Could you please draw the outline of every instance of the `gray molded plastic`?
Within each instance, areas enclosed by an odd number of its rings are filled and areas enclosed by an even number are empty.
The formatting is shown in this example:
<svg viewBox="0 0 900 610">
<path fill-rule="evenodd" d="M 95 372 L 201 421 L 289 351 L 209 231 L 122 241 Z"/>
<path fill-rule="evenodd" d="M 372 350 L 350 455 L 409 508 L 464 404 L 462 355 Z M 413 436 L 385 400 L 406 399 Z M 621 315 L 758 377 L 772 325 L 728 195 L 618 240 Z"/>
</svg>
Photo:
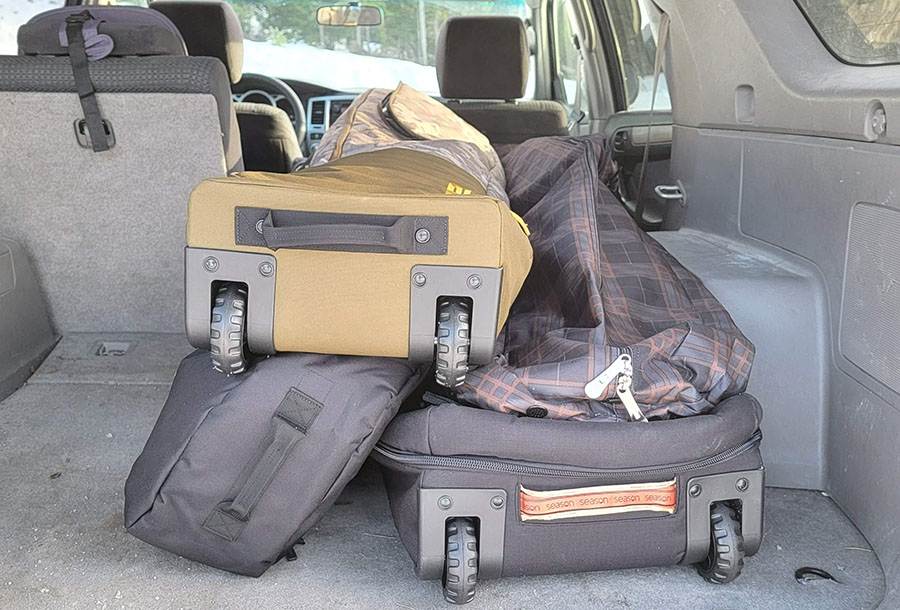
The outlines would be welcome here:
<svg viewBox="0 0 900 610">
<path fill-rule="evenodd" d="M 35 275 L 22 247 L 17 242 L 0 237 L 0 401 L 13 392 L 28 379 L 32 371 L 52 349 L 56 341 Z"/>
<path fill-rule="evenodd" d="M 422 580 L 438 579 L 442 577 L 446 550 L 445 535 L 445 524 L 447 520 L 456 517 L 467 517 L 478 519 L 479 578 L 487 579 L 500 577 L 503 565 L 507 495 L 504 489 L 433 489 L 421 488 L 419 492 L 419 560 L 417 564 L 417 574 Z"/>
<path fill-rule="evenodd" d="M 246 284 L 248 289 L 247 320 L 247 339 L 250 350 L 258 354 L 274 354 L 274 307 L 277 270 L 276 259 L 273 255 L 186 247 L 185 252 L 185 320 L 187 337 L 192 346 L 208 350 L 213 282 L 238 282 Z"/>
<path fill-rule="evenodd" d="M 672 17 L 666 70 L 675 124 L 705 128 L 731 128 L 756 131 L 771 131 L 896 144 L 900 143 L 900 130 L 889 128 L 878 136 L 871 131 L 871 113 L 878 103 L 883 104 L 888 124 L 900 117 L 900 68 L 896 65 L 858 67 L 841 63 L 824 46 L 795 3 L 789 0 L 768 1 L 762 11 L 758 0 L 724 0 L 715 4 L 715 26 L 710 28 L 710 6 L 704 2 L 685 2 L 677 0 L 656 0 L 656 4 Z"/>
<path fill-rule="evenodd" d="M 792 345 L 798 334 L 791 332 L 780 339 L 781 356 L 755 368 L 750 382 L 767 384 L 781 398 L 773 405 L 760 395 L 766 415 L 762 426 L 771 428 L 773 416 L 785 425 L 779 438 L 768 435 L 762 451 L 769 466 L 773 456 L 781 457 L 782 481 L 794 476 L 805 478 L 808 457 L 814 459 L 822 473 L 816 486 L 826 489 L 871 543 L 886 569 L 887 592 L 881 608 L 900 608 L 900 510 L 900 487 L 895 484 L 900 466 L 900 395 L 864 368 L 878 350 L 857 344 L 848 350 L 847 341 L 867 341 L 861 333 L 850 330 L 841 337 L 841 319 L 854 315 L 842 300 L 848 272 L 868 275 L 876 290 L 866 290 L 856 310 L 870 316 L 884 306 L 896 284 L 891 266 L 878 266 L 879 255 L 850 242 L 851 212 L 861 201 L 897 213 L 900 169 L 900 131 L 891 126 L 900 113 L 900 65 L 855 67 L 840 62 L 828 52 L 793 1 L 767 2 L 764 11 L 752 0 L 723 0 L 716 4 L 715 27 L 710 28 L 708 3 L 656 0 L 672 18 L 667 72 L 674 117 L 672 175 L 685 186 L 684 226 L 725 237 L 741 245 L 765 242 L 808 269 L 808 309 L 790 311 L 786 303 L 802 304 L 790 290 L 803 284 L 786 284 L 768 298 L 751 300 L 745 308 L 762 324 L 787 312 L 815 331 L 815 344 Z M 772 373 L 797 371 L 804 377 L 787 383 L 767 380 Z M 887 129 L 874 129 L 873 113 L 884 108 Z M 790 458 L 799 448 L 805 463 L 792 466 Z M 885 241 L 883 236 L 869 235 L 869 244 Z M 859 329 L 879 326 L 855 320 Z M 714 289 L 717 296 L 731 308 L 726 296 Z M 851 351 L 857 364 L 845 357 Z M 881 321 L 894 326 L 897 319 Z"/>
<path fill-rule="evenodd" d="M 765 473 L 763 469 L 695 477 L 688 481 L 686 498 L 687 522 L 687 542 L 685 554 L 681 564 L 696 564 L 708 556 L 710 545 L 710 505 L 715 502 L 740 501 L 741 530 L 744 541 L 743 548 L 746 555 L 751 556 L 757 552 L 762 540 Z"/>
<path fill-rule="evenodd" d="M 489 363 L 494 356 L 494 345 L 497 335 L 502 269 L 492 268 L 416 265 L 411 270 L 409 358 L 414 361 L 429 362 L 434 359 L 434 344 L 437 300 L 442 296 L 469 297 L 472 301 L 469 362 L 476 365 Z M 469 280 L 474 277 L 479 278 L 477 286 Z"/>
<path fill-rule="evenodd" d="M 759 399 L 764 411 L 761 427 L 764 433 L 762 451 L 768 479 L 771 485 L 817 489 L 822 488 L 823 468 L 821 458 L 824 431 L 822 427 L 826 397 L 823 382 L 828 364 L 822 348 L 826 342 L 827 310 L 825 293 L 816 269 L 806 261 L 775 248 L 746 240 L 728 239 L 693 230 L 685 229 L 675 232 L 655 232 L 651 235 L 689 270 L 699 277 L 729 312 L 757 349 L 748 391 Z"/>
</svg>

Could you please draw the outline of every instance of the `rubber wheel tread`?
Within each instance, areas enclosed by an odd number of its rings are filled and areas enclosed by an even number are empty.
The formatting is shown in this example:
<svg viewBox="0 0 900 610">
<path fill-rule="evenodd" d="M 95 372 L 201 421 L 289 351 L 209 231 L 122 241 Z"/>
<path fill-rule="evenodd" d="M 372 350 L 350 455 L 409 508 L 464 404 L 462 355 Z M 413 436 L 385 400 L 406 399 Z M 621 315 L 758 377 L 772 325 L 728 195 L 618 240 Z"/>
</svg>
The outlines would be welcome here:
<svg viewBox="0 0 900 610">
<path fill-rule="evenodd" d="M 444 387 L 455 388 L 463 384 L 468 372 L 468 366 L 470 343 L 470 323 L 471 317 L 469 305 L 465 300 L 449 298 L 438 301 L 438 309 L 436 335 L 435 376 L 436 382 Z"/>
<path fill-rule="evenodd" d="M 229 283 L 220 287 L 214 301 L 210 321 L 210 351 L 213 368 L 228 375 L 235 375 L 244 372 L 247 366 L 246 321 L 247 290 L 239 285 Z"/>
<path fill-rule="evenodd" d="M 744 562 L 743 538 L 741 532 L 741 524 L 733 508 L 724 504 L 714 503 L 710 508 L 710 529 L 711 537 L 709 555 L 706 560 L 697 565 L 698 572 L 707 581 L 714 584 L 726 584 L 731 582 L 739 576 L 743 568 Z"/>
<path fill-rule="evenodd" d="M 478 572 L 478 550 L 476 529 L 473 521 L 465 518 L 455 518 L 448 521 L 446 527 L 446 553 L 443 583 L 445 600 L 455 605 L 463 605 L 473 600 L 475 595 Z"/>
</svg>

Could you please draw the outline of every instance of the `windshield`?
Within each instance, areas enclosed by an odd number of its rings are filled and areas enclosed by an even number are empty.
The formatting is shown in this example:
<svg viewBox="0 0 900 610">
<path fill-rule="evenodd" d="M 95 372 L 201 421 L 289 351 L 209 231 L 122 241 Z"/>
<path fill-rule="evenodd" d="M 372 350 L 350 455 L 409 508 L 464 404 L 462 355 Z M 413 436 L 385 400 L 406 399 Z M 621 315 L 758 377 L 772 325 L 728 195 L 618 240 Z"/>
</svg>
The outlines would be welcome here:
<svg viewBox="0 0 900 610">
<path fill-rule="evenodd" d="M 356 92 L 372 87 L 394 88 L 400 80 L 428 94 L 439 95 L 435 64 L 436 42 L 441 25 L 448 17 L 460 15 L 514 15 L 526 20 L 530 13 L 524 0 L 363 0 L 362 4 L 379 8 L 383 16 L 381 25 L 352 27 L 318 25 L 316 17 L 317 8 L 330 5 L 325 0 L 228 0 L 240 18 L 245 38 L 244 71 L 306 82 L 339 91 Z M 63 0 L 0 0 L 0 53 L 16 54 L 16 29 L 34 14 L 63 5 Z M 146 0 L 91 0 L 85 4 L 147 5 Z M 533 95 L 533 58 L 525 98 Z M 341 2 L 334 6 L 346 6 L 349 2 Z"/>
<path fill-rule="evenodd" d="M 429 94 L 439 94 L 435 65 L 436 42 L 441 25 L 449 16 L 494 14 L 518 16 L 525 19 L 529 14 L 524 0 L 398 0 L 362 2 L 381 9 L 382 25 L 351 27 L 317 25 L 316 10 L 325 3 L 320 0 L 230 0 L 243 25 L 245 40 L 244 71 L 303 81 L 340 91 L 356 92 L 372 87 L 394 88 L 400 80 Z"/>
</svg>

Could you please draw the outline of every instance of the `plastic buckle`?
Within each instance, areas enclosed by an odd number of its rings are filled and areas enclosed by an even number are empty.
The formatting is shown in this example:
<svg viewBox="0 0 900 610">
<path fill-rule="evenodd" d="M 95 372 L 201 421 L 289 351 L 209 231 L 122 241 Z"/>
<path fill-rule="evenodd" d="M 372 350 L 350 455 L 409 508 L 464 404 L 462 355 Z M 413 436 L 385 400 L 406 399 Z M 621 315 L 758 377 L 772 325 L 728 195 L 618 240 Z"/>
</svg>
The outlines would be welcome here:
<svg viewBox="0 0 900 610">
<path fill-rule="evenodd" d="M 92 143 L 86 120 L 84 119 L 76 119 L 74 123 L 74 128 L 77 141 L 80 146 L 87 149 L 92 149 Z M 108 148 L 112 149 L 116 141 L 114 131 L 110 122 L 103 118 L 102 123 L 106 136 Z"/>
</svg>

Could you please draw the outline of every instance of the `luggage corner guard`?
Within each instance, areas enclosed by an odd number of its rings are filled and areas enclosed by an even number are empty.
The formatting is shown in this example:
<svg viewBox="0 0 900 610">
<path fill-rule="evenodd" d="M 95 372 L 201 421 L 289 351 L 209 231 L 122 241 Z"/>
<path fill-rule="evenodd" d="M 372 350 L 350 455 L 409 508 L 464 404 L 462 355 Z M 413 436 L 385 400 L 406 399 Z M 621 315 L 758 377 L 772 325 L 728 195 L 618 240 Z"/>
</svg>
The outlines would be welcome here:
<svg viewBox="0 0 900 610">
<path fill-rule="evenodd" d="M 409 346 L 409 358 L 414 361 L 429 362 L 434 358 L 436 304 L 440 297 L 462 297 L 472 300 L 469 358 L 471 364 L 487 364 L 493 359 L 494 345 L 497 336 L 502 280 L 502 268 L 426 265 L 414 265 L 410 273 Z"/>
<path fill-rule="evenodd" d="M 417 576 L 423 580 L 442 579 L 445 556 L 445 522 L 454 517 L 464 517 L 478 520 L 480 533 L 478 540 L 478 570 L 480 578 L 499 578 L 502 573 L 507 507 L 507 492 L 501 489 L 421 488 L 419 492 L 418 504 L 419 556 L 417 564 Z"/>
<path fill-rule="evenodd" d="M 274 336 L 275 284 L 277 272 L 275 256 L 267 254 L 185 247 L 185 326 L 188 339 L 192 346 L 203 349 L 209 349 L 212 285 L 216 282 L 237 282 L 246 284 L 248 292 L 248 310 L 247 341 L 251 351 L 258 354 L 275 354 Z"/>
<path fill-rule="evenodd" d="M 747 556 L 753 556 L 759 548 L 762 540 L 764 493 L 764 468 L 754 470 L 740 471 L 689 478 L 686 495 L 687 543 L 684 557 L 680 563 L 685 564 L 693 564 L 702 561 L 709 551 L 710 541 L 710 506 L 715 502 L 740 502 L 741 529 L 744 541 L 744 551 Z"/>
</svg>

